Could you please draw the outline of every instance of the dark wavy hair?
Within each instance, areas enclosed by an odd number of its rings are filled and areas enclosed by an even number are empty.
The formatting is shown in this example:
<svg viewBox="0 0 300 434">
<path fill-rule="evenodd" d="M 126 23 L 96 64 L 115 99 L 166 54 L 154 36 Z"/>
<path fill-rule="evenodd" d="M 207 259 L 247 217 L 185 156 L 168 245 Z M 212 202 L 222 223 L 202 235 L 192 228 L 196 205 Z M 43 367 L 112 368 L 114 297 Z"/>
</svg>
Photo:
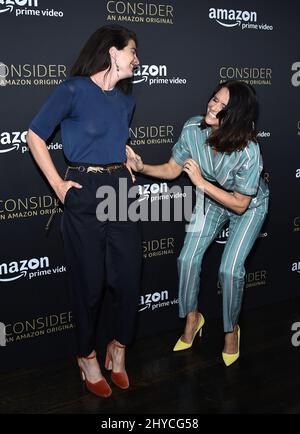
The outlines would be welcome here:
<svg viewBox="0 0 300 434">
<path fill-rule="evenodd" d="M 123 49 L 128 44 L 129 40 L 135 40 L 136 46 L 138 45 L 136 33 L 122 26 L 116 25 L 108 25 L 100 28 L 92 34 L 82 49 L 77 59 L 71 69 L 70 76 L 90 76 L 96 73 L 107 69 L 111 69 L 111 62 L 109 50 L 113 45 L 119 50 Z M 132 91 L 132 78 L 126 78 L 118 82 L 116 86 L 117 87 L 127 94 Z"/>
<path fill-rule="evenodd" d="M 215 149 L 220 152 L 230 153 L 244 149 L 250 140 L 256 142 L 257 133 L 255 129 L 259 111 L 257 95 L 253 87 L 244 82 L 231 80 L 219 84 L 209 99 L 209 102 L 221 88 L 227 88 L 229 92 L 229 101 L 226 107 L 217 114 L 219 121 L 219 127 L 211 132 L 206 142 Z M 209 127 L 204 117 L 200 124 L 200 128 L 204 129 Z"/>
</svg>

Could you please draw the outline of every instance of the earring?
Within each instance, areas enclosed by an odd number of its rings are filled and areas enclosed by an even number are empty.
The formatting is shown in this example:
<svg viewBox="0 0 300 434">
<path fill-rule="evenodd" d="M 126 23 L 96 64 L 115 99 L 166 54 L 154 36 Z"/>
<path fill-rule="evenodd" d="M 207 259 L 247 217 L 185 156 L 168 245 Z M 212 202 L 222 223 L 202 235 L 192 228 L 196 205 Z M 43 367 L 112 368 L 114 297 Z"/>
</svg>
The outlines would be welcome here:
<svg viewBox="0 0 300 434">
<path fill-rule="evenodd" d="M 119 78 L 119 74 L 120 68 L 118 64 L 117 63 L 116 58 L 115 60 L 115 64 L 117 73 L 117 77 Z"/>
</svg>

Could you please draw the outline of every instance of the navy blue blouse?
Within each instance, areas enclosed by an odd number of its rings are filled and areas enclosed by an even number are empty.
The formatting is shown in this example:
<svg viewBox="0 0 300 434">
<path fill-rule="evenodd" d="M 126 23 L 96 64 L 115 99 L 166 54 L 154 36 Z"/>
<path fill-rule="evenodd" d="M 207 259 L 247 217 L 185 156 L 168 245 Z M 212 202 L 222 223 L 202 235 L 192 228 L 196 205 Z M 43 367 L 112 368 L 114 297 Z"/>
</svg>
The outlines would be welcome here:
<svg viewBox="0 0 300 434">
<path fill-rule="evenodd" d="M 132 95 L 126 95 L 116 87 L 110 91 L 104 91 L 89 78 L 76 76 L 68 79 L 58 86 L 32 121 L 29 128 L 44 140 L 48 139 L 53 132 L 57 125 L 61 124 L 63 148 L 66 158 L 71 162 L 76 162 L 96 164 L 107 164 L 126 161 L 125 145 L 129 136 L 129 125 L 134 109 L 134 101 Z"/>
</svg>

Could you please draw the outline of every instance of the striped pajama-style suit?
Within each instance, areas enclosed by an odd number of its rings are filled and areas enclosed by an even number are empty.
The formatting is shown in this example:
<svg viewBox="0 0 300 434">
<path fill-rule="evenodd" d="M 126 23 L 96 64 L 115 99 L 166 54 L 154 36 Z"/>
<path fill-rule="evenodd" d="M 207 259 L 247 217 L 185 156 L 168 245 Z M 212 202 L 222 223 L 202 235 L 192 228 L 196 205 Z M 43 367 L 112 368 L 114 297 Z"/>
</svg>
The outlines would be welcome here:
<svg viewBox="0 0 300 434">
<path fill-rule="evenodd" d="M 226 190 L 252 196 L 248 209 L 241 216 L 209 198 L 205 199 L 205 215 L 203 209 L 196 204 L 193 214 L 198 223 L 197 232 L 188 229 L 182 250 L 178 259 L 179 281 L 179 316 L 184 317 L 190 312 L 198 311 L 198 298 L 202 258 L 207 248 L 216 237 L 224 225 L 229 221 L 229 236 L 222 257 L 219 274 L 223 295 L 223 311 L 224 331 L 229 333 L 237 322 L 241 306 L 243 292 L 245 271 L 244 263 L 259 233 L 267 213 L 269 192 L 267 186 L 261 177 L 262 165 L 262 160 L 258 144 L 250 141 L 246 148 L 241 151 L 235 151 L 230 154 L 222 153 L 214 154 L 213 148 L 205 143 L 211 129 L 202 130 L 198 127 L 203 117 L 197 116 L 187 121 L 184 126 L 179 139 L 173 148 L 172 155 L 177 164 L 183 165 L 186 159 L 192 158 L 199 164 L 204 178 L 212 182 L 216 182 Z"/>
</svg>

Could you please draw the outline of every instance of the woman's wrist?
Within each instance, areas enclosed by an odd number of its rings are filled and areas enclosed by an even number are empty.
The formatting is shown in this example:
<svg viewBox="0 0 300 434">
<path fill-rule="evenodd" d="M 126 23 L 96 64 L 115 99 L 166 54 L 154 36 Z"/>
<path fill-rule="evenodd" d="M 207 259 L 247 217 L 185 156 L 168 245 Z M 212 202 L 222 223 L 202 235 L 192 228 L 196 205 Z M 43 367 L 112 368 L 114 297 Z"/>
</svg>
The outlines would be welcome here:
<svg viewBox="0 0 300 434">
<path fill-rule="evenodd" d="M 63 186 L 64 180 L 59 176 L 57 177 L 53 180 L 54 179 L 48 179 L 49 183 L 55 192 L 59 189 L 62 184 Z"/>
<path fill-rule="evenodd" d="M 205 192 L 205 181 L 204 179 L 202 180 L 196 184 L 196 187 L 202 191 Z"/>
<path fill-rule="evenodd" d="M 145 166 L 143 163 L 143 166 L 141 170 L 139 170 L 139 173 L 143 173 L 144 171 Z"/>
</svg>

